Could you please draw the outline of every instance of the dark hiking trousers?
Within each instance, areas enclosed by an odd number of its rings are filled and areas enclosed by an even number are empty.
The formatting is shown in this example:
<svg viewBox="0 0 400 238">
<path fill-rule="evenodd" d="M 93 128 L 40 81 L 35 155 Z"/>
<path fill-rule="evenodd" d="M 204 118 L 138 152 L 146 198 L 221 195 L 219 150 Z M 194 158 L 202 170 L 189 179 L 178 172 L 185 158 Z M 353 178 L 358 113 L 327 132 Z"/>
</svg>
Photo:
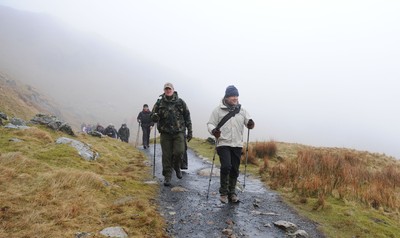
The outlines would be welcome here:
<svg viewBox="0 0 400 238">
<path fill-rule="evenodd" d="M 241 159 L 242 147 L 219 146 L 217 148 L 217 152 L 219 156 L 221 165 L 220 172 L 220 186 L 219 193 L 222 195 L 229 195 L 236 194 L 235 188 L 236 188 L 237 179 L 239 175 L 240 157 Z"/>
<path fill-rule="evenodd" d="M 143 134 L 142 138 L 143 146 L 149 147 L 147 146 L 149 146 L 150 134 L 150 125 L 143 125 L 142 123 L 142 128 Z"/>
<path fill-rule="evenodd" d="M 172 173 L 173 169 L 180 172 L 181 159 L 184 152 L 185 147 L 184 142 L 184 132 L 180 133 L 172 134 L 161 133 L 160 138 L 160 142 L 162 150 L 162 165 L 163 169 L 162 173 L 165 178 L 171 178 Z"/>
</svg>

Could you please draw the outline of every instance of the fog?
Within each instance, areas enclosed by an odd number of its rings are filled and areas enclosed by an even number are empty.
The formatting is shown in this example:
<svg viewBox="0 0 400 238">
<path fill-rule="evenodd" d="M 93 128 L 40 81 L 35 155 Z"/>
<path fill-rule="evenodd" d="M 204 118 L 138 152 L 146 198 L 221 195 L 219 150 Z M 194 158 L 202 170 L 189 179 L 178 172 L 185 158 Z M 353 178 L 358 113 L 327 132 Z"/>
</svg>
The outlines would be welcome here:
<svg viewBox="0 0 400 238">
<path fill-rule="evenodd" d="M 1 48 L 2 69 L 18 78 L 23 78 L 41 88 L 51 92 L 53 97 L 60 98 L 72 108 L 82 107 L 91 100 L 84 110 L 93 115 L 93 120 L 98 120 L 101 111 L 102 123 L 112 122 L 117 124 L 136 116 L 144 103 L 154 104 L 165 82 L 170 81 L 191 109 L 195 137 L 209 137 L 205 124 L 213 108 L 217 106 L 227 86 L 234 84 L 239 90 L 241 105 L 248 110 L 257 124 L 250 136 L 250 141 L 274 140 L 320 146 L 343 147 L 382 153 L 400 158 L 400 128 L 397 124 L 400 120 L 400 115 L 397 104 L 400 100 L 399 92 L 400 66 L 400 1 L 294 1 L 83 1 L 0 0 L 0 5 L 14 8 L 3 12 L 2 28 L 11 24 L 3 21 L 17 16 L 14 11 L 9 17 L 3 14 L 19 8 L 23 17 L 39 19 L 42 25 L 31 28 L 30 35 L 38 34 L 49 41 L 45 45 L 28 45 L 21 40 L 13 41 L 1 35 L 0 40 L 15 43 L 18 47 Z M 16 51 L 23 55 L 30 52 L 23 63 L 16 59 L 9 61 Z M 7 29 L 9 34 L 15 35 L 16 29 L 30 26 L 26 23 L 17 25 L 14 20 L 12 29 Z M 38 62 L 36 55 L 51 54 L 40 59 L 52 59 L 51 62 Z M 67 82 L 76 84 L 73 91 L 67 89 Z M 106 103 L 116 110 L 110 113 Z M 42 79 L 53 77 L 51 83 Z M 39 50 L 43 47 L 57 51 Z M 130 126 L 135 130 L 137 123 Z M 89 91 L 91 96 L 83 96 Z"/>
</svg>

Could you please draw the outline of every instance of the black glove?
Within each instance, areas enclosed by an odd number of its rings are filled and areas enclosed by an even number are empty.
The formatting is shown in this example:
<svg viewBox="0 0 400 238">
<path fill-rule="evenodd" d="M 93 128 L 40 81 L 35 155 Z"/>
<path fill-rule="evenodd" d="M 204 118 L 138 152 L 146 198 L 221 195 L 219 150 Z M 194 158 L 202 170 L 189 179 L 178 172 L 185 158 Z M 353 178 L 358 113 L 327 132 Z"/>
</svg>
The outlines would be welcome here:
<svg viewBox="0 0 400 238">
<path fill-rule="evenodd" d="M 249 129 L 253 129 L 255 125 L 254 121 L 251 119 L 250 119 L 247 124 L 247 128 Z"/>
<path fill-rule="evenodd" d="M 189 131 L 186 137 L 187 137 L 187 142 L 191 142 L 190 141 L 192 138 L 192 131 Z"/>
<path fill-rule="evenodd" d="M 152 121 L 154 122 L 158 122 L 160 119 L 160 117 L 155 113 L 154 112 L 151 116 Z"/>
<path fill-rule="evenodd" d="M 219 129 L 215 128 L 212 130 L 212 134 L 218 139 L 221 135 L 221 131 Z"/>
</svg>

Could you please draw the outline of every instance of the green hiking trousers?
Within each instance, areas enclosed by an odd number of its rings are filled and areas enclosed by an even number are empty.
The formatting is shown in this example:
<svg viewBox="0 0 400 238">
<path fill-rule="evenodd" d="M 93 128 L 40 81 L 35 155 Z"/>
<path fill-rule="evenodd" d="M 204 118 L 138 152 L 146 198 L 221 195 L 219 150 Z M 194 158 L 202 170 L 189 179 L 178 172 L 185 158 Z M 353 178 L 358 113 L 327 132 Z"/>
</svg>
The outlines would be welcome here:
<svg viewBox="0 0 400 238">
<path fill-rule="evenodd" d="M 184 135 L 183 131 L 182 133 L 171 134 L 161 133 L 160 138 L 160 142 L 162 150 L 162 165 L 163 169 L 162 173 L 165 178 L 171 178 L 173 169 L 180 170 L 182 156 L 185 150 Z"/>
</svg>

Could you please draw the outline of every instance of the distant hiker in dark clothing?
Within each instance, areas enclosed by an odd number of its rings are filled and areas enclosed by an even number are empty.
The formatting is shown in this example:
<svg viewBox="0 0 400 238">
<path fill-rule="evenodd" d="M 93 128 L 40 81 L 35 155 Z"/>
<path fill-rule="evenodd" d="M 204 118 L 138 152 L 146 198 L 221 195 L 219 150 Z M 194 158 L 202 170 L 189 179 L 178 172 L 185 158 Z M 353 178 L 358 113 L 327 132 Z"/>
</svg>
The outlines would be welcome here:
<svg viewBox="0 0 400 238">
<path fill-rule="evenodd" d="M 108 127 L 104 130 L 104 134 L 112 138 L 113 138 L 117 139 L 118 137 L 118 133 L 113 124 L 109 124 L 109 126 L 106 126 Z"/>
<path fill-rule="evenodd" d="M 140 125 L 141 125 L 142 131 L 143 132 L 142 139 L 143 147 L 144 149 L 149 148 L 150 133 L 151 129 L 154 125 L 154 123 L 151 118 L 151 112 L 147 104 L 144 104 L 143 107 L 142 111 L 138 114 L 137 120 Z"/>
<path fill-rule="evenodd" d="M 130 131 L 126 124 L 124 124 L 126 123 L 122 124 L 118 131 L 119 139 L 120 137 L 121 141 L 128 143 L 129 142 L 130 132 Z"/>
<path fill-rule="evenodd" d="M 238 99 L 239 94 L 237 88 L 232 85 L 226 88 L 225 95 L 218 107 L 214 109 L 207 124 L 208 130 L 216 139 L 216 147 L 220 160 L 221 165 L 220 172 L 220 187 L 219 191 L 220 195 L 220 201 L 223 203 L 228 203 L 228 201 L 235 203 L 239 201 L 235 190 L 238 176 L 243 143 L 243 137 L 244 125 L 249 129 L 253 129 L 255 125 L 248 112 L 239 104 Z M 217 125 L 230 111 L 232 116 L 222 125 Z"/>
<path fill-rule="evenodd" d="M 99 124 L 98 123 L 95 129 L 95 131 L 102 133 L 100 134 L 105 134 L 104 131 L 105 130 L 103 126 Z"/>
<path fill-rule="evenodd" d="M 157 122 L 157 128 L 160 133 L 160 142 L 162 150 L 162 165 L 163 169 L 162 173 L 164 177 L 164 186 L 171 186 L 171 178 L 173 169 L 175 170 L 177 178 L 182 179 L 181 166 L 182 156 L 185 149 L 185 131 L 188 131 L 186 139 L 189 142 L 192 138 L 192 126 L 189 109 L 184 101 L 178 97 L 178 94 L 171 83 L 166 83 L 164 86 L 164 93 L 159 98 L 155 104 L 152 111 L 151 117 L 154 122 Z"/>
</svg>

